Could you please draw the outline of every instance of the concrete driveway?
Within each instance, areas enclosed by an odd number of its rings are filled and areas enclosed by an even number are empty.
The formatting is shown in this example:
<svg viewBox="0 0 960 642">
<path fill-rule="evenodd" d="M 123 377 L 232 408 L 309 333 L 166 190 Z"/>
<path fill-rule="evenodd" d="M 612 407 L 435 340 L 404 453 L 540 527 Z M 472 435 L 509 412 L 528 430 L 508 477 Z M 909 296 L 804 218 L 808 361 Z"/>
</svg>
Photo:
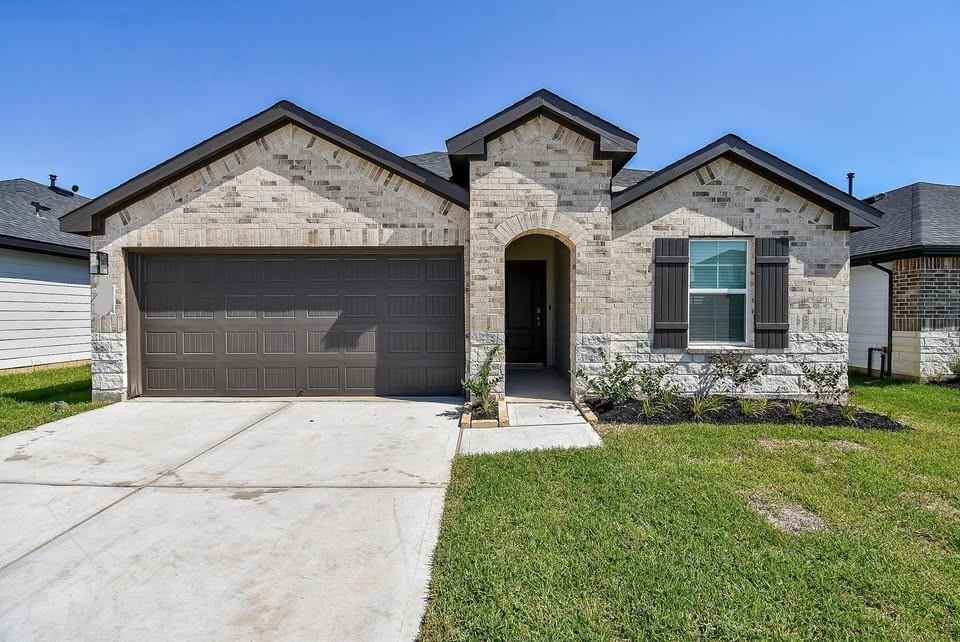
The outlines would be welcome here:
<svg viewBox="0 0 960 642">
<path fill-rule="evenodd" d="M 104 408 L 0 439 L 0 640 L 133 639 L 276 639 L 383 640 L 412 639 L 418 631 L 449 471 L 459 436 L 456 399 L 353 401 L 132 401 Z"/>
</svg>

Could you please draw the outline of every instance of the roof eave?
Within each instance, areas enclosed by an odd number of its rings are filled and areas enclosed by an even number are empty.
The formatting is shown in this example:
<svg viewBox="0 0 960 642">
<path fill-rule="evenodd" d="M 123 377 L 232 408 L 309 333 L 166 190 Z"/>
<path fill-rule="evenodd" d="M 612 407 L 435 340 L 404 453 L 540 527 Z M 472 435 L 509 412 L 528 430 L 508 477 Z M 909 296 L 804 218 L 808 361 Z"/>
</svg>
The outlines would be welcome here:
<svg viewBox="0 0 960 642">
<path fill-rule="evenodd" d="M 89 249 L 63 245 L 30 239 L 6 235 L 0 235 L 0 248 L 11 249 L 21 251 L 27 251 L 50 255 L 81 259 L 89 257 Z"/>
<path fill-rule="evenodd" d="M 469 203 L 468 193 L 464 188 L 421 167 L 288 101 L 281 101 L 271 107 L 217 134 L 146 171 L 61 217 L 60 226 L 63 231 L 78 233 L 90 233 L 94 228 L 94 219 L 108 216 L 224 155 L 290 123 L 296 124 L 304 129 L 341 147 L 347 149 L 388 170 L 400 175 L 423 188 L 464 207 Z"/>
<path fill-rule="evenodd" d="M 914 245 L 898 248 L 859 253 L 851 253 L 851 265 L 864 265 L 901 259 L 920 257 L 960 257 L 960 245 Z"/>
</svg>

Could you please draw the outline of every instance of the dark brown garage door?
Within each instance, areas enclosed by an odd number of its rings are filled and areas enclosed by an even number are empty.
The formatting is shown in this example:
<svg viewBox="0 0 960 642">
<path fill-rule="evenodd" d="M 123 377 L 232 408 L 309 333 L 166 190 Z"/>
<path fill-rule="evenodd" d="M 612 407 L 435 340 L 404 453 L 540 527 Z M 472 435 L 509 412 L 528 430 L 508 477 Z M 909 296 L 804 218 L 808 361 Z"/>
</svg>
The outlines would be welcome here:
<svg viewBox="0 0 960 642">
<path fill-rule="evenodd" d="M 390 254 L 202 255 L 141 255 L 129 261 L 141 311 L 141 390 L 145 395 L 460 395 L 464 361 L 462 254 L 433 254 L 398 251 Z"/>
</svg>

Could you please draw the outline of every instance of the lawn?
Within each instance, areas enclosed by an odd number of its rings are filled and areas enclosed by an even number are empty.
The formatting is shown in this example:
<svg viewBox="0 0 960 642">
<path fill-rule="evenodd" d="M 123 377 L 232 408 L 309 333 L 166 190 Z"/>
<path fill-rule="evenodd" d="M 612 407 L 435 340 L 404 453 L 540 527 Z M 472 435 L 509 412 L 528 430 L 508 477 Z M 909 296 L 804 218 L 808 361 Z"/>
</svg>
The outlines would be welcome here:
<svg viewBox="0 0 960 642">
<path fill-rule="evenodd" d="M 853 381 L 860 406 L 895 414 L 916 428 L 906 432 L 880 432 L 847 428 L 681 425 L 624 428 L 607 434 L 603 449 L 459 457 L 455 460 L 421 635 L 424 640 L 808 639 L 960 639 L 960 390 L 918 384 L 866 381 L 860 376 Z M 823 520 L 823 530 L 796 534 L 779 531 L 747 504 L 749 494 L 797 503 Z"/>
<path fill-rule="evenodd" d="M 91 379 L 89 366 L 76 366 L 20 373 L 0 375 L 0 437 L 101 406 L 106 404 L 91 401 Z M 67 404 L 67 408 L 57 409 L 52 405 L 60 400 Z"/>
</svg>

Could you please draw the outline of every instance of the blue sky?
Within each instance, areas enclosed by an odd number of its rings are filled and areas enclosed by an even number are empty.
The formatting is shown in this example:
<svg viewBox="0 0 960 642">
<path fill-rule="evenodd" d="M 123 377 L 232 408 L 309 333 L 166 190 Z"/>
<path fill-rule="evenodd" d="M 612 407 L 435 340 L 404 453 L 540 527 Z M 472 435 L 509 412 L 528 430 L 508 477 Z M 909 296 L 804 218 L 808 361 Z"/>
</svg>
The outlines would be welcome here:
<svg viewBox="0 0 960 642">
<path fill-rule="evenodd" d="M 960 4 L 956 0 L 897 2 L 493 2 L 277 3 L 261 2 L 175 2 L 25 3 L 0 0 L 5 23 L 0 51 L 0 178 L 22 176 L 45 182 L 48 172 L 59 173 L 62 184 L 79 184 L 83 194 L 96 195 L 285 97 L 401 155 L 441 149 L 445 139 L 542 86 L 640 136 L 639 152 L 629 166 L 656 169 L 731 131 L 836 185 L 845 186 L 845 171 L 857 171 L 857 194 L 863 196 L 919 180 L 960 184 Z"/>
</svg>

